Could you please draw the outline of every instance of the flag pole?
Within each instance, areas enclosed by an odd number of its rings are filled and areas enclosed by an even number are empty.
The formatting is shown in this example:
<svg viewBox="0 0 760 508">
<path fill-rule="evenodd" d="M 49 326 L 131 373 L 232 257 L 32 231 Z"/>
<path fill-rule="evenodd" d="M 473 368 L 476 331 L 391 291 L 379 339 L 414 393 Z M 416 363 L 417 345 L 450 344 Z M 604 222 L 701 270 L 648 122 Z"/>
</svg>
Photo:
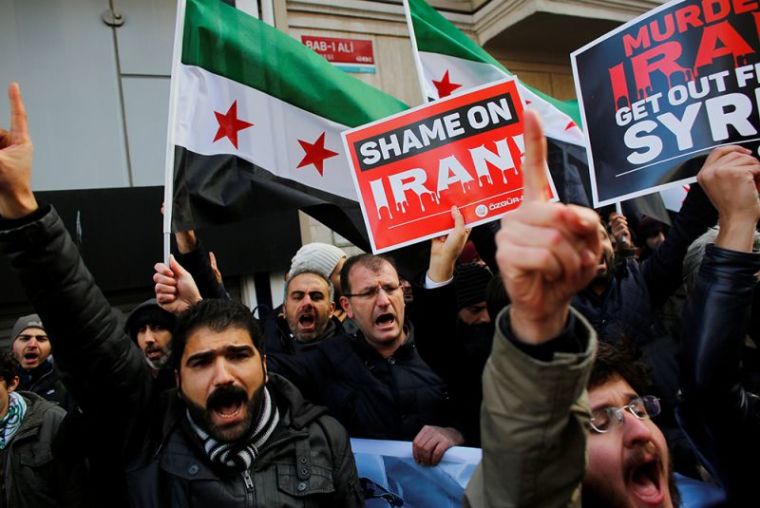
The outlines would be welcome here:
<svg viewBox="0 0 760 508">
<path fill-rule="evenodd" d="M 164 189 L 163 239 L 163 259 L 165 264 L 169 264 L 171 244 L 173 205 L 173 195 L 175 142 L 174 129 L 176 124 L 178 83 L 180 75 L 179 71 L 180 57 L 183 39 L 183 31 L 186 6 L 185 0 L 178 0 L 172 66 L 172 74 L 170 84 L 170 94 L 165 162 Z"/>
<path fill-rule="evenodd" d="M 410 39 L 413 51 L 413 55 L 418 78 L 418 82 L 422 96 L 423 102 L 424 103 L 428 101 L 424 78 L 424 73 L 421 60 L 419 56 L 419 52 L 417 44 L 409 2 L 409 0 L 403 0 L 403 5 L 407 22 Z"/>
</svg>

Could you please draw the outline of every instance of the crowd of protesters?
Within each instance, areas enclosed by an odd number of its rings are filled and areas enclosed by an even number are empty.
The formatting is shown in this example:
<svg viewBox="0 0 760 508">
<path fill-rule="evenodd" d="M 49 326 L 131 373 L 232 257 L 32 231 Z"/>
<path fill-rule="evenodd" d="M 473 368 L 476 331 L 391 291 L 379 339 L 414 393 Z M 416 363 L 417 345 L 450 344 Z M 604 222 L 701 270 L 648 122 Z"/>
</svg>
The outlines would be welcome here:
<svg viewBox="0 0 760 508">
<path fill-rule="evenodd" d="M 528 112 L 525 119 L 524 196 L 521 208 L 505 216 L 497 233 L 473 243 L 458 208 L 451 208 L 455 229 L 430 243 L 428 269 L 405 281 L 390 257 L 363 254 L 350 257 L 333 245 L 311 243 L 293 254 L 281 307 L 251 310 L 229 298 L 214 258 L 192 232 L 177 233 L 178 256 L 155 266 L 155 297 L 137 306 L 122 324 L 97 286 L 53 207 L 36 201 L 31 186 L 33 148 L 18 84 L 10 87 L 11 130 L 0 130 L 0 249 L 20 279 L 37 314 L 20 317 L 12 330 L 10 350 L 0 356 L 0 507 L 148 506 L 363 506 L 370 489 L 358 475 L 348 437 L 411 441 L 414 460 L 423 467 L 436 466 L 453 445 L 482 447 L 483 457 L 461 500 L 465 506 L 587 507 L 676 506 L 689 495 L 708 506 L 756 506 L 753 481 L 760 471 L 756 457 L 760 447 L 757 344 L 760 330 L 753 312 L 760 266 L 756 228 L 760 215 L 760 162 L 748 150 L 733 145 L 709 153 L 679 212 L 668 226 L 648 217 L 628 217 L 545 200 L 546 149 L 538 117 Z"/>
</svg>

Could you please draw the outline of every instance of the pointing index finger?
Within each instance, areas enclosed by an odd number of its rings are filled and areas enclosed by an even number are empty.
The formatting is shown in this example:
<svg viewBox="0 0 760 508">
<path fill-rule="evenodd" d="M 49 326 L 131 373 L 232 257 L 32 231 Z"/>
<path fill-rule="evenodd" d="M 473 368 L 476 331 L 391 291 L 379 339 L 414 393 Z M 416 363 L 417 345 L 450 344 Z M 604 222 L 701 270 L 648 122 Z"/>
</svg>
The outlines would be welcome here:
<svg viewBox="0 0 760 508">
<path fill-rule="evenodd" d="M 20 143 L 26 141 L 29 137 L 28 133 L 27 114 L 23 101 L 18 83 L 12 82 L 9 87 L 8 91 L 11 113 L 10 131 L 13 143 Z"/>
<path fill-rule="evenodd" d="M 535 112 L 526 109 L 524 116 L 525 157 L 522 165 L 524 201 L 547 201 L 546 190 L 548 183 L 546 176 L 547 158 L 547 146 L 539 117 Z"/>
</svg>

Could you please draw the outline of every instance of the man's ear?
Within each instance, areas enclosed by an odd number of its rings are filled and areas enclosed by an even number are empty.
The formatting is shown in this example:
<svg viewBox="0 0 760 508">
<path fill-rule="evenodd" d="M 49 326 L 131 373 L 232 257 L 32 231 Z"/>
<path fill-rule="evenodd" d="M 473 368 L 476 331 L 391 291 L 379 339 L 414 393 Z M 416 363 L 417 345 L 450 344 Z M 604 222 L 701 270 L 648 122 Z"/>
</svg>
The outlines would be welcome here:
<svg viewBox="0 0 760 508">
<path fill-rule="evenodd" d="M 10 393 L 14 391 L 18 388 L 20 382 L 20 378 L 18 376 L 14 376 L 11 383 L 7 386 L 7 391 Z"/>
<path fill-rule="evenodd" d="M 330 312 L 331 314 L 335 311 L 336 305 L 335 307 L 335 302 L 330 302 Z"/>
<path fill-rule="evenodd" d="M 344 311 L 345 311 L 349 318 L 353 319 L 353 314 L 349 298 L 345 297 L 346 296 L 341 296 L 340 299 L 340 303 Z"/>
<path fill-rule="evenodd" d="M 266 354 L 265 354 L 263 355 L 262 356 L 262 363 L 264 371 L 264 381 L 265 385 L 269 381 L 268 376 L 268 372 L 266 362 Z"/>
<path fill-rule="evenodd" d="M 180 370 L 176 369 L 174 371 L 175 381 L 175 385 L 179 388 L 181 388 L 181 385 L 179 371 Z"/>
</svg>

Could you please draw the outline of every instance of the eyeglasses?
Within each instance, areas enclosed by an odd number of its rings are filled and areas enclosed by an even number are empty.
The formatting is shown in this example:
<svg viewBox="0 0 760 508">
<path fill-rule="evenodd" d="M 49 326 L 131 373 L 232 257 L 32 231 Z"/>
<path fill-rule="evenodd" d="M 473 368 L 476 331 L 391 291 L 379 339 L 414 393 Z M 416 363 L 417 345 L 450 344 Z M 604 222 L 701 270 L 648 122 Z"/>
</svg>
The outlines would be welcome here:
<svg viewBox="0 0 760 508">
<path fill-rule="evenodd" d="M 381 290 L 387 295 L 391 296 L 395 293 L 401 288 L 400 284 L 383 284 L 368 289 L 360 293 L 344 294 L 344 296 L 349 297 L 354 297 L 362 299 L 369 300 L 376 298 Z"/>
<path fill-rule="evenodd" d="M 661 410 L 660 400 L 657 397 L 650 395 L 635 398 L 626 405 L 621 407 L 608 407 L 592 410 L 590 423 L 591 429 L 598 433 L 605 433 L 609 432 L 616 422 L 620 424 L 624 424 L 624 416 L 623 411 L 627 410 L 640 421 L 650 417 L 654 417 L 660 414 Z"/>
</svg>

